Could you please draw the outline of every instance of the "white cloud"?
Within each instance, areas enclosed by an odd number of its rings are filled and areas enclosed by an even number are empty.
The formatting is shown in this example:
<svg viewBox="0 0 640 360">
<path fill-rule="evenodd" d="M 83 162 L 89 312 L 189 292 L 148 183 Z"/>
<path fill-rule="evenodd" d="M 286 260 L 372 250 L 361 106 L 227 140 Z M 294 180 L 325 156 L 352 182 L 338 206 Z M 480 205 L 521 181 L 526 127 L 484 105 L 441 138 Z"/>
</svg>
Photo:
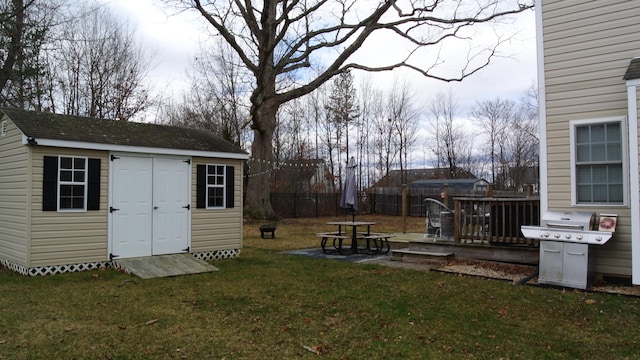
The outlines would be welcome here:
<svg viewBox="0 0 640 360">
<path fill-rule="evenodd" d="M 202 23 L 202 19 L 196 14 L 189 12 L 174 15 L 175 9 L 164 8 L 155 0 L 105 0 L 105 4 L 135 27 L 141 43 L 150 53 L 154 54 L 154 62 L 150 76 L 150 80 L 156 90 L 169 89 L 175 89 L 176 93 L 188 87 L 188 82 L 186 78 L 186 72 L 192 60 L 197 54 L 200 42 L 206 35 L 198 25 Z"/>
</svg>

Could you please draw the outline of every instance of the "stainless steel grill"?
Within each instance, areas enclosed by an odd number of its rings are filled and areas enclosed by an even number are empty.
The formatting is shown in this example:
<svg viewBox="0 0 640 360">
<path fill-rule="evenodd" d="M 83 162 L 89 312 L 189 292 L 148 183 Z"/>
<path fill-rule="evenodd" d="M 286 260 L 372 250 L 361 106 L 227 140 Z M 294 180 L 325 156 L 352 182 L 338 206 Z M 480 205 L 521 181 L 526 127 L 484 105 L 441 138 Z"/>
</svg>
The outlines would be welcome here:
<svg viewBox="0 0 640 360">
<path fill-rule="evenodd" d="M 531 239 L 548 240 L 578 243 L 603 245 L 612 238 L 613 232 L 593 230 L 595 225 L 595 214 L 587 212 L 572 212 L 548 211 L 541 216 L 541 226 L 522 226 L 521 230 L 524 236 Z"/>
<path fill-rule="evenodd" d="M 525 237 L 540 240 L 539 283 L 586 289 L 589 275 L 589 245 L 602 245 L 608 242 L 613 236 L 613 231 L 596 231 L 595 214 L 587 212 L 571 212 L 547 211 L 541 217 L 541 226 L 522 226 L 521 231 Z M 610 216 L 615 218 L 615 214 Z"/>
</svg>

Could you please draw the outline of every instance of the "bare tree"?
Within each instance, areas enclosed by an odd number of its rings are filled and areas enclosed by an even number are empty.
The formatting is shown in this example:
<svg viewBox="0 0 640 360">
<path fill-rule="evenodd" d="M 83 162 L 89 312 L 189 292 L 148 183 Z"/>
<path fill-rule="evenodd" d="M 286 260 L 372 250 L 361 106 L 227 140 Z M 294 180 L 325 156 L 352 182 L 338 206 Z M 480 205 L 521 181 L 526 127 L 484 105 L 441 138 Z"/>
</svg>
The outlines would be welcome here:
<svg viewBox="0 0 640 360">
<path fill-rule="evenodd" d="M 508 99 L 502 99 L 498 98 L 493 100 L 488 100 L 478 101 L 471 112 L 472 117 L 479 123 L 486 137 L 486 142 L 490 160 L 492 181 L 498 189 L 504 189 L 507 181 L 506 177 L 509 171 L 508 166 L 507 150 L 506 149 L 508 137 L 510 136 L 509 128 L 515 115 L 516 105 L 515 101 Z"/>
<path fill-rule="evenodd" d="M 415 70 L 424 76 L 445 81 L 460 81 L 487 66 L 497 53 L 497 47 L 506 39 L 498 34 L 492 45 L 485 47 L 474 47 L 471 30 L 485 24 L 492 24 L 506 16 L 513 15 L 533 7 L 532 0 L 481 0 L 450 2 L 438 0 L 416 2 L 410 1 L 382 0 L 372 7 L 370 3 L 353 0 L 340 1 L 326 0 L 297 1 L 281 0 L 257 2 L 246 1 L 174 0 L 174 2 L 198 11 L 217 34 L 230 44 L 255 79 L 255 87 L 250 98 L 254 138 L 251 150 L 253 157 L 270 161 L 273 155 L 272 140 L 276 125 L 276 116 L 280 106 L 291 100 L 308 94 L 336 75 L 350 69 L 360 69 L 370 71 L 385 71 L 402 68 Z M 357 55 L 366 50 L 370 38 L 383 31 L 396 36 L 398 42 L 408 45 L 408 51 L 388 61 L 381 58 L 382 63 L 356 61 Z M 268 190 L 269 177 L 265 175 L 251 177 L 247 189 L 245 209 L 249 217 L 265 217 L 272 213 Z M 421 49 L 430 47 L 443 48 L 450 40 L 455 43 L 457 49 L 468 54 L 455 74 L 442 67 L 446 57 L 444 50 L 429 58 Z M 306 70 L 316 65 L 321 70 L 313 76 Z M 321 57 L 325 63 L 318 62 Z"/>
<path fill-rule="evenodd" d="M 244 67 L 240 66 L 234 52 L 223 43 L 219 43 L 215 46 L 203 48 L 193 62 L 193 70 L 189 75 L 191 82 L 191 86 L 188 92 L 182 96 L 182 103 L 172 108 L 166 108 L 162 116 L 163 122 L 175 125 L 203 129 L 218 134 L 225 139 L 242 147 L 246 147 L 249 141 L 249 132 L 246 125 L 249 114 L 248 96 L 251 86 L 247 81 L 247 75 Z"/>
<path fill-rule="evenodd" d="M 431 147 L 432 151 L 436 158 L 436 168 L 448 168 L 447 178 L 458 178 L 462 170 L 461 163 L 468 163 L 472 155 L 471 153 L 473 141 L 468 133 L 455 121 L 458 114 L 458 104 L 452 91 L 438 93 L 428 106 L 431 117 L 431 123 L 434 138 L 432 140 Z"/>
<path fill-rule="evenodd" d="M 48 67 L 45 47 L 50 42 L 50 34 L 57 21 L 63 21 L 58 18 L 60 6 L 57 1 L 19 0 L 0 0 L 0 54 L 0 105 L 7 106 L 43 110 L 43 99 L 46 92 L 45 79 L 47 75 Z"/>
<path fill-rule="evenodd" d="M 144 110 L 149 105 L 149 94 L 143 82 L 150 68 L 150 58 L 135 41 L 135 31 L 102 6 L 92 8 L 80 8 L 78 12 L 79 16 L 75 21 L 69 22 L 62 28 L 55 46 L 56 50 L 53 60 L 55 64 L 52 70 L 53 82 L 57 87 L 53 100 L 53 110 L 75 115 L 127 120 Z"/>
<path fill-rule="evenodd" d="M 281 149 L 277 157 L 278 161 L 300 160 L 309 159 L 313 156 L 312 145 L 306 134 L 309 127 L 308 121 L 309 117 L 307 112 L 309 109 L 305 99 L 296 99 L 282 106 L 279 113 L 278 138 L 274 140 L 282 145 Z"/>
<path fill-rule="evenodd" d="M 376 164 L 378 162 L 375 157 L 376 153 L 375 141 L 377 132 L 375 127 L 376 121 L 383 118 L 384 97 L 382 91 L 374 87 L 370 77 L 365 77 L 360 83 L 358 89 L 359 97 L 360 119 L 358 129 L 359 134 L 358 147 L 358 162 L 359 166 L 358 177 L 360 184 L 359 189 L 373 185 L 374 180 L 380 176 L 376 173 Z"/>
<path fill-rule="evenodd" d="M 373 146 L 373 151 L 377 159 L 376 163 L 376 167 L 380 176 L 389 180 L 388 176 L 393 164 L 396 160 L 399 150 L 396 135 L 394 137 L 395 129 L 391 120 L 385 116 L 378 116 L 373 119 L 374 127 L 374 135 L 372 136 Z"/>
<path fill-rule="evenodd" d="M 394 133 L 398 146 L 399 164 L 402 184 L 406 184 L 405 169 L 407 168 L 408 156 L 415 144 L 418 116 L 418 112 L 413 100 L 413 95 L 409 83 L 404 79 L 400 79 L 396 77 L 387 96 L 387 106 L 388 118 L 396 133 Z"/>
<path fill-rule="evenodd" d="M 508 138 L 508 147 L 510 158 L 509 181 L 510 179 L 509 187 L 515 190 L 520 190 L 526 184 L 535 185 L 539 184 L 539 175 L 537 171 L 539 164 L 538 112 L 538 100 L 536 87 L 532 86 L 528 91 L 526 95 L 521 98 L 519 104 L 518 111 L 516 112 L 510 127 L 510 135 Z"/>
</svg>

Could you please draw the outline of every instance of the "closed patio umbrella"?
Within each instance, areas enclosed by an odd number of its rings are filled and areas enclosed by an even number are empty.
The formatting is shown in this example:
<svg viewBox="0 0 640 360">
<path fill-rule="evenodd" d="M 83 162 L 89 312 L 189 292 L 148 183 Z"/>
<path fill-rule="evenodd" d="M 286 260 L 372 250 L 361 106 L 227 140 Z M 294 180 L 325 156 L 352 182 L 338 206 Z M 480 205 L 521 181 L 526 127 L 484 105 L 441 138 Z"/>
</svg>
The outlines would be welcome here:
<svg viewBox="0 0 640 360">
<path fill-rule="evenodd" d="M 352 216 L 352 221 L 355 221 L 355 214 L 358 208 L 357 184 L 356 183 L 356 162 L 354 157 L 351 157 L 346 167 L 345 172 L 345 179 L 343 187 L 341 196 L 340 207 L 344 208 L 347 212 L 351 212 Z"/>
</svg>

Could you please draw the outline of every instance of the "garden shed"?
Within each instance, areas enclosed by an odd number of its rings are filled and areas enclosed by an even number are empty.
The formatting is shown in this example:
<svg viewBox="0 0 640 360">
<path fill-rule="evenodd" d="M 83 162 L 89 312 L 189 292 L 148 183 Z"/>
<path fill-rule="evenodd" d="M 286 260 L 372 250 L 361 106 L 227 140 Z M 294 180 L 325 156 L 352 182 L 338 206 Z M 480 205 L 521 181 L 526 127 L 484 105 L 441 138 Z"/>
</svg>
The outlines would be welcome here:
<svg viewBox="0 0 640 360">
<path fill-rule="evenodd" d="M 242 187 L 243 165 L 249 155 L 237 146 L 207 131 L 144 123 L 99 119 L 11 109 L 0 109 L 0 231 L 0 264 L 25 275 L 41 275 L 84 270 L 111 266 L 114 259 L 120 259 L 168 254 L 187 253 L 204 260 L 219 259 L 238 256 L 242 245 Z"/>
</svg>

